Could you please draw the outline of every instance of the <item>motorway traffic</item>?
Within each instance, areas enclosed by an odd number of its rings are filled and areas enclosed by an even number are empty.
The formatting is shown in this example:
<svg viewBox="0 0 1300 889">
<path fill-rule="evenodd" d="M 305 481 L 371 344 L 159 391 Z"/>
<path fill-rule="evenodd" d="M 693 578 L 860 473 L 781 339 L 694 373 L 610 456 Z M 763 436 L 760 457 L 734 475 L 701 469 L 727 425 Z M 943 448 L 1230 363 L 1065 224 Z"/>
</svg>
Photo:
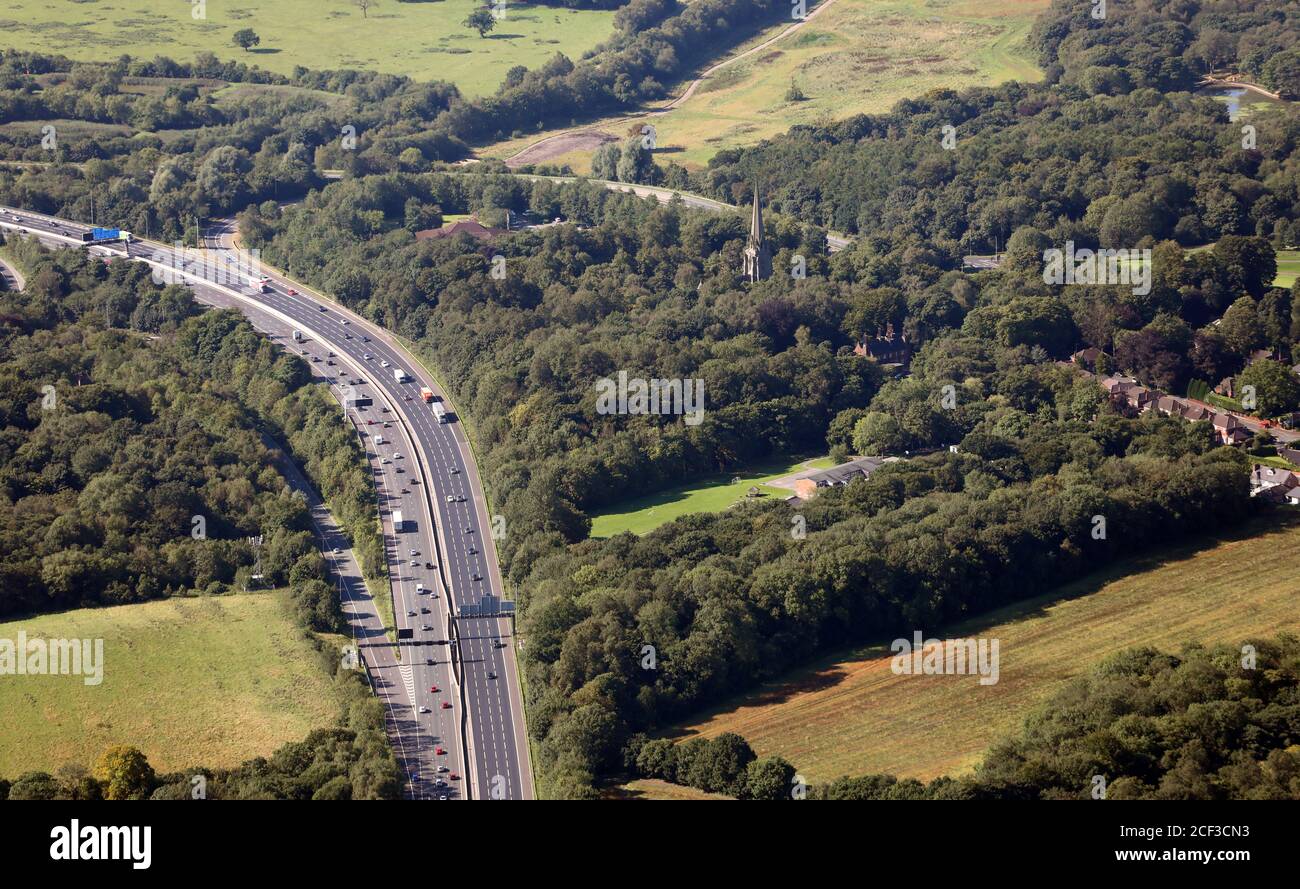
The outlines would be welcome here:
<svg viewBox="0 0 1300 889">
<path fill-rule="evenodd" d="M 234 252 L 222 246 L 208 254 L 222 257 L 205 270 L 194 254 L 180 255 L 164 244 L 138 241 L 95 244 L 89 248 L 107 260 L 120 255 L 179 270 L 200 302 L 242 310 L 258 328 L 307 361 L 316 375 L 331 382 L 345 403 L 345 415 L 371 456 L 383 522 L 396 626 L 404 637 L 397 651 L 386 641 L 358 568 L 336 530 L 323 538 L 377 694 L 390 706 L 390 733 L 407 778 L 407 795 L 413 798 L 525 799 L 534 796 L 511 621 L 491 605 L 503 595 L 491 520 L 469 445 L 439 387 L 390 334 L 340 306 L 303 293 L 304 287 L 269 269 L 251 279 L 211 275 L 215 264 L 239 268 Z M 0 207 L 0 226 L 27 232 L 55 245 L 80 246 L 87 226 Z M 435 415 L 435 404 L 448 412 L 444 423 Z"/>
</svg>

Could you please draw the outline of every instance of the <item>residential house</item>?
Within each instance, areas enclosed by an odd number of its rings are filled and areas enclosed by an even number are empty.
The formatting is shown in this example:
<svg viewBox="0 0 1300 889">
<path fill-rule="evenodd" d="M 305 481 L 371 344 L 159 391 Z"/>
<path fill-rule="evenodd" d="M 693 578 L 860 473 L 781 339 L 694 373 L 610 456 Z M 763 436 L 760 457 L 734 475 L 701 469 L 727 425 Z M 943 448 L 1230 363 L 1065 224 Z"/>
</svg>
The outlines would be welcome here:
<svg viewBox="0 0 1300 889">
<path fill-rule="evenodd" d="M 1251 475 L 1251 496 L 1260 496 L 1269 501 L 1291 505 L 1300 505 L 1300 473 L 1255 463 Z"/>
<path fill-rule="evenodd" d="M 1089 371 L 1095 371 L 1097 362 L 1105 353 L 1101 350 L 1095 347 L 1090 347 L 1078 351 L 1071 356 L 1070 361 L 1075 364 Z"/>
<path fill-rule="evenodd" d="M 1214 412 L 1211 421 L 1217 436 L 1222 444 L 1229 445 L 1241 444 L 1251 439 L 1253 434 L 1235 415 L 1221 412 Z"/>
</svg>

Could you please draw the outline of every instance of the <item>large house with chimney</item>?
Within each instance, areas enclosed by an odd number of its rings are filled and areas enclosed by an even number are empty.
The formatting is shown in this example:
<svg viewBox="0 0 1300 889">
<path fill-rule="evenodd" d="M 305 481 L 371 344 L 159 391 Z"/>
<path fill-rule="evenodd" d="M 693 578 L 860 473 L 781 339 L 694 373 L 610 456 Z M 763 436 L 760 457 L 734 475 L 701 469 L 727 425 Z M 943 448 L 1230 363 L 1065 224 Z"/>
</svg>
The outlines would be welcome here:
<svg viewBox="0 0 1300 889">
<path fill-rule="evenodd" d="M 912 345 L 905 334 L 897 334 L 891 321 L 883 331 L 878 330 L 874 338 L 862 337 L 855 343 L 854 353 L 860 356 L 871 358 L 883 366 L 903 371 L 907 371 L 912 355 Z"/>
</svg>

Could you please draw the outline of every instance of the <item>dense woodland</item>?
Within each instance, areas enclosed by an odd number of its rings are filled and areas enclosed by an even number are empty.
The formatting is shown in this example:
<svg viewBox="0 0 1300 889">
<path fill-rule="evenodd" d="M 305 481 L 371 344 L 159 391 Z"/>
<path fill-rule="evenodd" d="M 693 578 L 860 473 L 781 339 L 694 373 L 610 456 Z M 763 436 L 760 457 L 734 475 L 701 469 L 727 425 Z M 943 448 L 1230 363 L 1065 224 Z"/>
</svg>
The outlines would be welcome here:
<svg viewBox="0 0 1300 889">
<path fill-rule="evenodd" d="M 338 407 L 297 358 L 278 351 L 234 312 L 201 313 L 184 287 L 158 288 L 143 264 L 104 263 L 78 251 L 48 253 L 28 242 L 11 247 L 29 271 L 26 291 L 2 296 L 4 324 L 0 337 L 0 615 L 33 613 L 98 604 L 120 604 L 163 596 L 222 592 L 250 584 L 256 557 L 246 538 L 260 535 L 263 585 L 294 585 L 315 629 L 338 630 L 338 612 L 303 501 L 291 493 L 275 465 L 269 446 L 279 440 L 322 490 L 358 544 L 368 572 L 385 570 L 375 519 L 375 497 L 359 446 L 339 421 Z"/>
</svg>

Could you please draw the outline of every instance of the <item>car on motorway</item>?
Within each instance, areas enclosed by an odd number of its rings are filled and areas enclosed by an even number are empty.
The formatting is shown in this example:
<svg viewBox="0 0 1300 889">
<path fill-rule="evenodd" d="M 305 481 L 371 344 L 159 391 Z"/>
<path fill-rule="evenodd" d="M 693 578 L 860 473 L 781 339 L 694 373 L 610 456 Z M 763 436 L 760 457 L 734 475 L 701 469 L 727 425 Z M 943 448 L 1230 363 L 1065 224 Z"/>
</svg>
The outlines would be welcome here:
<svg viewBox="0 0 1300 889">
<path fill-rule="evenodd" d="M 473 528 L 469 526 L 466 526 L 465 531 L 466 534 L 472 534 L 473 532 Z"/>
<path fill-rule="evenodd" d="M 457 497 L 457 501 L 458 503 L 462 503 L 466 501 L 466 497 L 463 495 L 458 495 Z"/>
<path fill-rule="evenodd" d="M 416 612 L 413 610 L 408 610 L 407 615 L 409 617 L 411 617 L 416 616 Z"/>
<path fill-rule="evenodd" d="M 482 576 L 476 572 L 472 576 L 473 581 L 477 582 L 482 580 Z"/>
<path fill-rule="evenodd" d="M 468 555 L 476 555 L 478 552 L 476 548 L 472 546 L 468 548 Z"/>
<path fill-rule="evenodd" d="M 460 471 L 459 467 L 452 467 L 450 471 L 450 475 L 459 475 Z"/>
<path fill-rule="evenodd" d="M 420 608 L 421 614 L 427 614 L 431 613 L 429 608 L 425 607 Z"/>
<path fill-rule="evenodd" d="M 390 460 L 386 458 L 382 458 L 381 460 L 381 464 L 384 465 L 388 465 L 392 462 Z"/>
<path fill-rule="evenodd" d="M 429 632 L 433 631 L 433 627 L 427 624 L 423 624 L 421 628 L 422 631 Z"/>
<path fill-rule="evenodd" d="M 456 781 L 460 780 L 460 776 L 457 773 L 453 772 L 447 777 L 452 781 Z"/>
<path fill-rule="evenodd" d="M 421 583 L 416 583 L 416 593 L 419 594 L 425 592 L 425 586 Z"/>
<path fill-rule="evenodd" d="M 395 472 L 401 474 L 399 473 L 404 473 L 404 469 L 400 466 L 395 467 Z"/>
<path fill-rule="evenodd" d="M 449 494 L 450 495 L 446 495 L 445 501 L 450 504 L 455 502 L 454 496 Z"/>
<path fill-rule="evenodd" d="M 318 305 L 317 307 L 319 311 L 324 312 L 328 311 L 327 307 L 323 305 Z"/>
<path fill-rule="evenodd" d="M 446 773 L 450 771 L 450 768 L 444 765 L 437 767 L 437 773 Z"/>
<path fill-rule="evenodd" d="M 291 288 L 287 288 L 286 292 L 288 296 L 294 296 L 298 295 L 298 290 Z"/>
<path fill-rule="evenodd" d="M 405 488 L 401 489 L 401 494 L 406 495 L 410 493 L 409 489 Z"/>
<path fill-rule="evenodd" d="M 427 713 L 431 712 L 429 708 L 425 706 L 421 706 L 417 709 L 419 713 Z"/>
<path fill-rule="evenodd" d="M 340 549 L 336 547 L 332 549 L 332 554 L 336 556 L 341 554 L 340 553 Z"/>
<path fill-rule="evenodd" d="M 442 801 L 449 800 L 450 796 L 446 793 L 442 793 L 437 796 L 437 799 Z"/>
<path fill-rule="evenodd" d="M 487 674 L 487 678 L 490 680 L 494 680 L 497 679 L 497 673 L 489 671 Z"/>
<path fill-rule="evenodd" d="M 434 786 L 439 788 L 443 788 L 448 786 L 447 782 L 440 778 L 435 780 Z"/>
<path fill-rule="evenodd" d="M 415 556 L 419 555 L 418 551 L 415 549 L 410 549 L 409 551 L 409 555 L 411 556 Z"/>
<path fill-rule="evenodd" d="M 373 360 L 373 356 L 369 353 L 364 353 L 363 355 L 363 359 L 368 361 Z"/>
<path fill-rule="evenodd" d="M 440 746 L 435 746 L 435 755 L 446 755 L 446 749 Z"/>
<path fill-rule="evenodd" d="M 443 701 L 441 704 L 441 709 L 452 709 L 452 704 L 448 701 Z"/>
<path fill-rule="evenodd" d="M 385 360 L 381 360 L 381 366 L 382 368 L 386 368 L 390 367 L 390 363 Z"/>
<path fill-rule="evenodd" d="M 418 567 L 419 565 L 418 561 L 413 559 L 409 562 L 409 567 Z"/>
<path fill-rule="evenodd" d="M 436 693 L 440 692 L 440 688 L 436 685 L 434 685 L 430 687 L 430 692 L 432 693 Z"/>
<path fill-rule="evenodd" d="M 350 322 L 347 318 L 343 318 L 341 319 L 340 320 L 340 324 L 346 326 L 350 324 Z"/>
<path fill-rule="evenodd" d="M 435 568 L 435 564 L 430 561 L 425 561 L 425 569 L 431 570 Z"/>
</svg>

